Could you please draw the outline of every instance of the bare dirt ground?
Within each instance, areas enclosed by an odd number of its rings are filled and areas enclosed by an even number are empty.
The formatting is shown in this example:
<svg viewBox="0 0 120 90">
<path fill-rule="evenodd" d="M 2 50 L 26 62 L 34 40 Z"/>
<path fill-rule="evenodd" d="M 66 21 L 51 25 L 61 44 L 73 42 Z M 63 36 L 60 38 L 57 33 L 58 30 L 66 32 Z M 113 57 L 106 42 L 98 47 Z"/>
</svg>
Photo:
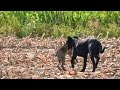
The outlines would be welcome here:
<svg viewBox="0 0 120 90">
<path fill-rule="evenodd" d="M 100 55 L 101 58 L 97 68 L 96 71 L 97 72 L 92 72 L 92 64 L 90 59 L 88 57 L 87 67 L 85 72 L 80 72 L 80 71 L 82 68 L 83 62 L 83 58 L 79 57 L 77 57 L 79 62 L 75 66 L 75 72 L 72 71 L 70 67 L 71 66 L 70 62 L 70 58 L 67 54 L 66 58 L 66 62 L 65 69 L 66 67 L 67 71 L 59 71 L 59 69 L 57 67 L 58 61 L 55 57 L 55 53 L 58 48 L 62 45 L 65 40 L 64 38 L 59 39 L 47 38 L 41 38 L 43 37 L 37 38 L 33 38 L 25 37 L 27 38 L 18 39 L 15 37 L 10 37 L 1 37 L 0 40 L 0 78 L 3 79 L 120 79 L 120 38 L 104 39 L 99 40 L 101 41 L 102 45 L 109 47 L 109 48 L 106 49 L 104 53 Z"/>
</svg>

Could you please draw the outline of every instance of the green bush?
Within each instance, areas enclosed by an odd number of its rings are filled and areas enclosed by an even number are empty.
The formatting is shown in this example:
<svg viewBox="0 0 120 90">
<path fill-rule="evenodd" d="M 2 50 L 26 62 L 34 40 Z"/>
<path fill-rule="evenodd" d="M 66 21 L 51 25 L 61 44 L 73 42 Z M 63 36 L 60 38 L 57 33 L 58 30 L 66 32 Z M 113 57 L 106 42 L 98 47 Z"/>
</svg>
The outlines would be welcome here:
<svg viewBox="0 0 120 90">
<path fill-rule="evenodd" d="M 120 35 L 120 11 L 1 11 L 0 14 L 0 33 L 2 33 L 6 36 L 10 35 L 14 33 L 17 34 L 15 35 L 22 38 L 31 34 L 32 37 L 38 36 L 42 36 L 43 33 L 45 33 L 45 36 L 48 37 L 50 36 L 59 37 L 63 34 L 65 38 L 66 37 L 70 35 L 73 36 L 77 35 L 78 36 L 88 36 L 92 35 L 97 36 L 101 33 L 101 37 L 106 37 L 108 31 L 109 34 L 108 35 L 109 38 L 114 37 L 119 37 Z"/>
</svg>

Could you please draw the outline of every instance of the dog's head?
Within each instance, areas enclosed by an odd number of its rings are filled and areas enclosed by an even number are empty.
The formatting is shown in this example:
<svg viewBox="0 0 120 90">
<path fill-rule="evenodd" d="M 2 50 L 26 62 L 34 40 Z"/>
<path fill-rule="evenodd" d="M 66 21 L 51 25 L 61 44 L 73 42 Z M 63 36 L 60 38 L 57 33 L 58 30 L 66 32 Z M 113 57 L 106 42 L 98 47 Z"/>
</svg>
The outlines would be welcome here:
<svg viewBox="0 0 120 90">
<path fill-rule="evenodd" d="M 69 49 L 73 49 L 71 48 L 76 47 L 76 42 L 78 39 L 78 37 L 74 36 L 73 38 L 69 36 L 68 35 L 66 43 L 68 48 Z"/>
</svg>

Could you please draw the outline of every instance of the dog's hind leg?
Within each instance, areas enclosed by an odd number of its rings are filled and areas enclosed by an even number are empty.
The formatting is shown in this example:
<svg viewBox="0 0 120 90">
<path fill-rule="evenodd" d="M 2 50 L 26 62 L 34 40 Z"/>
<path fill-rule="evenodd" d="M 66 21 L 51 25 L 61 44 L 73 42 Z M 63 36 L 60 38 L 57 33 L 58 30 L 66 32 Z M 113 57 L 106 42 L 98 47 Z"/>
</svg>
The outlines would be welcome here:
<svg viewBox="0 0 120 90">
<path fill-rule="evenodd" d="M 60 64 L 62 64 L 62 60 L 60 59 L 58 59 L 59 62 L 57 66 L 60 71 L 63 69 L 60 68 Z"/>
<path fill-rule="evenodd" d="M 87 61 L 87 57 L 88 56 L 84 57 L 83 68 L 81 71 L 82 72 L 84 72 L 86 68 Z"/>
<path fill-rule="evenodd" d="M 96 58 L 96 69 L 97 67 L 98 63 L 100 59 L 100 57 L 98 56 L 94 58 Z"/>
<path fill-rule="evenodd" d="M 93 66 L 93 68 L 92 72 L 95 72 L 96 66 L 95 59 L 94 61 L 94 56 L 90 56 Z"/>
</svg>

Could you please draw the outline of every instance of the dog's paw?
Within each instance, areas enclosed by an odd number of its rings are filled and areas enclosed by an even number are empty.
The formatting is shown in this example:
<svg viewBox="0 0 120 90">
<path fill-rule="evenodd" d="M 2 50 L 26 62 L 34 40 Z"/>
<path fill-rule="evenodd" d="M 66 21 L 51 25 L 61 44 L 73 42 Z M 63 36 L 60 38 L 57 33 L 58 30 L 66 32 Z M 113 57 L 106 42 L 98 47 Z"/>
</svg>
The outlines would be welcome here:
<svg viewBox="0 0 120 90">
<path fill-rule="evenodd" d="M 95 72 L 95 70 L 92 70 L 92 72 Z"/>
</svg>

